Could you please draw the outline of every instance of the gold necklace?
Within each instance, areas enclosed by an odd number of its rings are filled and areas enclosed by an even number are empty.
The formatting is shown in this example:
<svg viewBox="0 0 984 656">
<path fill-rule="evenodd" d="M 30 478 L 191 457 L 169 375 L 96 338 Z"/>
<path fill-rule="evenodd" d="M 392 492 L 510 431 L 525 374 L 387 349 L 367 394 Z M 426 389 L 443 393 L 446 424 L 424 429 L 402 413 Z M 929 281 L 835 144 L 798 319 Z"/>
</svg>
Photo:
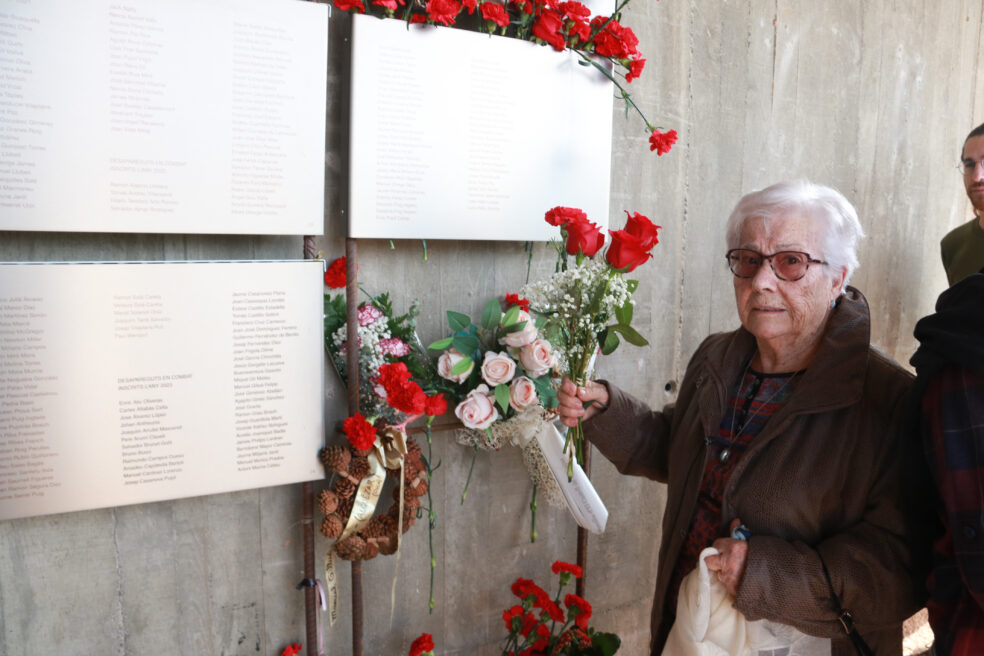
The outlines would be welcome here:
<svg viewBox="0 0 984 656">
<path fill-rule="evenodd" d="M 735 433 L 735 425 L 737 417 L 737 407 L 733 413 L 730 432 L 727 446 L 719 454 L 718 459 L 721 464 L 726 464 L 731 455 L 731 449 L 737 439 L 749 424 L 754 416 L 761 414 L 751 408 L 754 398 L 749 400 L 748 410 L 746 414 L 745 420 Z M 762 403 L 761 402 L 760 407 L 767 405 L 783 391 L 801 371 L 795 372 Z M 752 358 L 749 358 L 740 380 L 737 398 L 742 400 L 744 385 L 744 380 L 748 373 L 750 368 L 750 363 Z"/>
</svg>

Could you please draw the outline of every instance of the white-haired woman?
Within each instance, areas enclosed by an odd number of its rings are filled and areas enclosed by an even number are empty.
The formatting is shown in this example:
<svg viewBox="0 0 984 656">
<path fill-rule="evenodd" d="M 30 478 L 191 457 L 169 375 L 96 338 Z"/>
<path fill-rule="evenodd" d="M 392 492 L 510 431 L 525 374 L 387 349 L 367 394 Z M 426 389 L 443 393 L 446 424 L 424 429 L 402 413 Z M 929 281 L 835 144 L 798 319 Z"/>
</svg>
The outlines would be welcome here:
<svg viewBox="0 0 984 656">
<path fill-rule="evenodd" d="M 857 243 L 863 235 L 854 207 L 836 190 L 804 181 L 780 183 L 742 197 L 728 220 L 726 259 L 732 274 L 740 326 L 736 331 L 712 335 L 701 344 L 688 365 L 676 402 L 657 412 L 604 380 L 578 388 L 565 379 L 559 394 L 561 418 L 568 426 L 583 418 L 586 435 L 622 473 L 645 476 L 668 484 L 652 620 L 651 654 L 660 654 L 675 617 L 677 590 L 705 547 L 713 545 L 721 554 L 707 558 L 708 568 L 724 585 L 747 620 L 765 619 L 791 626 L 806 634 L 829 638 L 833 655 L 855 653 L 836 611 L 839 604 L 850 610 L 859 633 L 876 653 L 901 654 L 901 622 L 918 609 L 899 504 L 901 474 L 897 438 L 911 375 L 871 346 L 868 305 L 860 291 L 846 285 L 857 264 Z M 748 540 L 729 537 L 738 523 L 747 527 Z"/>
</svg>

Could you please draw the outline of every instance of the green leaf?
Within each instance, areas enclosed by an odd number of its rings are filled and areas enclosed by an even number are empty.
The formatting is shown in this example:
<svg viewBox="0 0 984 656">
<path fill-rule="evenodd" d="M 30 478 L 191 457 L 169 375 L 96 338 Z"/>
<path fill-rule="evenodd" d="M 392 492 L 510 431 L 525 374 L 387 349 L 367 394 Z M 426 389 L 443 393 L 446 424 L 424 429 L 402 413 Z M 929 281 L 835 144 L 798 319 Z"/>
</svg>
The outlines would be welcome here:
<svg viewBox="0 0 984 656">
<path fill-rule="evenodd" d="M 457 335 L 452 338 L 452 346 L 461 354 L 469 357 L 480 348 L 480 343 L 477 337 L 468 335 L 464 336 Z"/>
<path fill-rule="evenodd" d="M 448 310 L 447 313 L 448 322 L 452 331 L 456 332 L 463 331 L 467 331 L 471 323 L 470 317 L 461 313 Z"/>
<path fill-rule="evenodd" d="M 592 646 L 597 649 L 599 656 L 612 656 L 617 652 L 620 647 L 621 643 L 620 639 L 617 635 L 609 633 L 595 633 L 592 637 Z"/>
<path fill-rule="evenodd" d="M 428 350 L 444 350 L 451 346 L 452 342 L 452 337 L 446 337 L 448 338 L 441 339 L 434 342 L 428 346 Z"/>
<path fill-rule="evenodd" d="M 629 293 L 634 293 L 637 289 L 640 283 L 640 280 L 634 280 L 628 279 L 630 280 L 626 280 L 627 286 Z"/>
<path fill-rule="evenodd" d="M 609 330 L 607 327 L 603 332 L 603 339 L 599 339 L 601 346 L 601 351 L 602 355 L 609 355 L 616 350 L 620 343 L 619 337 L 614 330 Z"/>
<path fill-rule="evenodd" d="M 543 329 L 547 322 L 548 321 L 546 317 L 542 315 L 537 315 L 534 320 L 534 324 L 538 331 Z"/>
<path fill-rule="evenodd" d="M 498 299 L 491 299 L 484 308 L 482 315 L 482 327 L 486 330 L 493 330 L 498 327 L 499 321 L 502 314 Z"/>
<path fill-rule="evenodd" d="M 507 328 L 518 321 L 519 314 L 521 307 L 514 305 L 509 308 L 501 319 L 502 326 Z"/>
<path fill-rule="evenodd" d="M 509 401 L 510 395 L 508 386 L 504 384 L 500 384 L 495 387 L 494 392 L 496 401 L 502 409 L 504 417 L 509 411 Z"/>
<path fill-rule="evenodd" d="M 525 327 L 528 322 L 526 321 L 522 321 L 514 324 L 504 326 L 504 331 L 507 333 L 512 333 L 522 331 Z"/>
<path fill-rule="evenodd" d="M 468 371 L 474 363 L 471 359 L 466 357 L 456 363 L 452 368 L 450 372 L 451 375 L 458 375 L 463 374 Z"/>
<path fill-rule="evenodd" d="M 630 324 L 634 314 L 634 307 L 631 300 L 627 300 L 625 304 L 621 307 L 616 309 L 615 314 L 617 321 L 621 324 L 629 325 Z"/>
<path fill-rule="evenodd" d="M 626 341 L 636 346 L 644 346 L 650 344 L 645 338 L 629 325 L 621 324 L 615 325 L 610 327 L 610 328 L 622 334 Z"/>
</svg>

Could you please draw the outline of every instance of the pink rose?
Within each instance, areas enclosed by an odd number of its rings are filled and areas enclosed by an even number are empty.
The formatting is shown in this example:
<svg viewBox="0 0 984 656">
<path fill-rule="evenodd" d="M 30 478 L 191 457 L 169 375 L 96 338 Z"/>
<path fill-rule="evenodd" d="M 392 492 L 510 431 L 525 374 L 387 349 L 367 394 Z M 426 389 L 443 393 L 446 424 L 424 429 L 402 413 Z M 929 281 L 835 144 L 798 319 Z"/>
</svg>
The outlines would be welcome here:
<svg viewBox="0 0 984 656">
<path fill-rule="evenodd" d="M 507 353 L 501 352 L 497 354 L 487 350 L 484 357 L 484 360 L 481 367 L 481 373 L 483 378 L 490 386 L 494 387 L 500 384 L 505 384 L 512 380 L 515 374 L 516 368 L 516 363 Z"/>
<path fill-rule="evenodd" d="M 470 364 L 467 370 L 459 374 L 450 373 L 457 363 L 466 358 L 457 350 L 452 348 L 444 352 L 438 359 L 438 372 L 441 377 L 456 383 L 460 383 L 467 379 L 474 366 L 474 362 L 468 357 Z"/>
<path fill-rule="evenodd" d="M 510 386 L 510 406 L 517 411 L 521 411 L 537 404 L 539 400 L 534 383 L 531 379 L 525 376 L 521 376 L 514 379 Z"/>
<path fill-rule="evenodd" d="M 502 340 L 507 345 L 513 347 L 520 347 L 528 344 L 536 339 L 538 332 L 534 322 L 526 311 L 520 310 L 517 317 L 517 324 L 525 321 L 525 325 L 521 330 L 513 332 L 506 333 Z"/>
<path fill-rule="evenodd" d="M 546 339 L 539 339 L 520 348 L 520 362 L 528 374 L 535 378 L 546 374 L 555 364 L 555 358 L 551 344 Z"/>
<path fill-rule="evenodd" d="M 481 384 L 469 393 L 465 399 L 455 408 L 455 414 L 468 429 L 484 430 L 500 417 L 492 399 L 488 394 L 489 389 L 486 385 Z"/>
</svg>

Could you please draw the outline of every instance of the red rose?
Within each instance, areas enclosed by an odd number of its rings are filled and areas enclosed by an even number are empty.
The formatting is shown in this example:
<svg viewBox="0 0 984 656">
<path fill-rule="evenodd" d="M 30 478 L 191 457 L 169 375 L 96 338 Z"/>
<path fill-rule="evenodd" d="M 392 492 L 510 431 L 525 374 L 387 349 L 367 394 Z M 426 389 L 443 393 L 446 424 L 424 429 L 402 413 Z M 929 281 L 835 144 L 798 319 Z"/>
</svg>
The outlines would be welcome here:
<svg viewBox="0 0 984 656">
<path fill-rule="evenodd" d="M 480 11 L 484 20 L 491 21 L 501 27 L 506 27 L 511 23 L 505 6 L 496 2 L 484 2 L 480 7 Z"/>
<path fill-rule="evenodd" d="M 662 227 L 652 223 L 646 216 L 642 215 L 637 212 L 631 215 L 626 209 L 628 220 L 625 227 L 625 231 L 641 240 L 644 248 L 651 250 L 655 245 L 659 243 L 658 236 L 658 230 Z"/>
<path fill-rule="evenodd" d="M 568 609 L 568 613 L 574 620 L 576 625 L 583 629 L 588 629 L 588 621 L 592 614 L 592 607 L 586 600 L 574 594 L 566 594 L 564 604 Z"/>
<path fill-rule="evenodd" d="M 324 281 L 327 286 L 334 289 L 341 288 L 346 286 L 346 258 L 342 257 L 332 261 L 324 275 Z"/>
<path fill-rule="evenodd" d="M 365 450 L 372 447 L 376 438 L 376 432 L 374 427 L 361 413 L 357 413 L 343 421 L 343 430 L 352 447 L 359 450 Z"/>
<path fill-rule="evenodd" d="M 576 255 L 579 251 L 588 257 L 593 257 L 604 244 L 605 238 L 599 226 L 585 219 L 578 221 L 569 221 L 565 228 L 568 234 L 566 245 L 567 254 Z"/>
<path fill-rule="evenodd" d="M 530 301 L 528 299 L 519 297 L 518 294 L 512 293 L 506 293 L 505 300 L 507 307 L 518 306 L 524 311 L 529 312 Z"/>
<path fill-rule="evenodd" d="M 546 222 L 554 226 L 562 226 L 572 220 L 587 220 L 587 216 L 585 212 L 577 208 L 557 206 L 547 211 L 545 215 Z"/>
<path fill-rule="evenodd" d="M 654 129 L 649 138 L 651 151 L 656 150 L 659 156 L 669 152 L 671 148 L 677 141 L 677 133 L 674 129 L 662 134 L 658 129 Z"/>
<path fill-rule="evenodd" d="M 647 60 L 644 58 L 635 58 L 630 61 L 630 71 L 626 74 L 625 79 L 627 83 L 630 83 L 641 75 Z"/>
<path fill-rule="evenodd" d="M 362 0 L 334 0 L 334 6 L 342 11 L 348 11 L 353 9 L 361 13 L 365 13 L 365 8 Z"/>
<path fill-rule="evenodd" d="M 557 12 L 549 10 L 545 10 L 540 15 L 534 24 L 532 32 L 534 36 L 550 44 L 554 49 L 559 51 L 564 50 L 566 46 L 565 37 L 562 31 L 563 25 L 563 21 L 561 17 Z"/>
<path fill-rule="evenodd" d="M 578 565 L 569 563 L 562 561 L 555 561 L 552 566 L 552 570 L 554 574 L 558 574 L 565 572 L 572 574 L 576 578 L 580 578 L 583 572 L 581 567 Z"/>
<path fill-rule="evenodd" d="M 605 255 L 607 261 L 613 268 L 621 270 L 632 271 L 650 258 L 651 254 L 639 238 L 623 230 L 610 231 L 612 241 Z"/>
<path fill-rule="evenodd" d="M 439 416 L 445 414 L 447 411 L 448 405 L 442 393 L 439 393 L 432 396 L 427 396 L 425 403 L 425 409 L 424 413 L 429 416 Z"/>
<path fill-rule="evenodd" d="M 457 16 L 461 10 L 461 3 L 457 0 L 428 0 L 426 8 L 429 19 L 435 22 L 446 26 L 454 24 Z"/>
<path fill-rule="evenodd" d="M 435 647 L 432 636 L 430 634 L 424 633 L 412 643 L 409 653 L 409 656 L 419 656 L 422 654 L 433 651 Z"/>
</svg>

